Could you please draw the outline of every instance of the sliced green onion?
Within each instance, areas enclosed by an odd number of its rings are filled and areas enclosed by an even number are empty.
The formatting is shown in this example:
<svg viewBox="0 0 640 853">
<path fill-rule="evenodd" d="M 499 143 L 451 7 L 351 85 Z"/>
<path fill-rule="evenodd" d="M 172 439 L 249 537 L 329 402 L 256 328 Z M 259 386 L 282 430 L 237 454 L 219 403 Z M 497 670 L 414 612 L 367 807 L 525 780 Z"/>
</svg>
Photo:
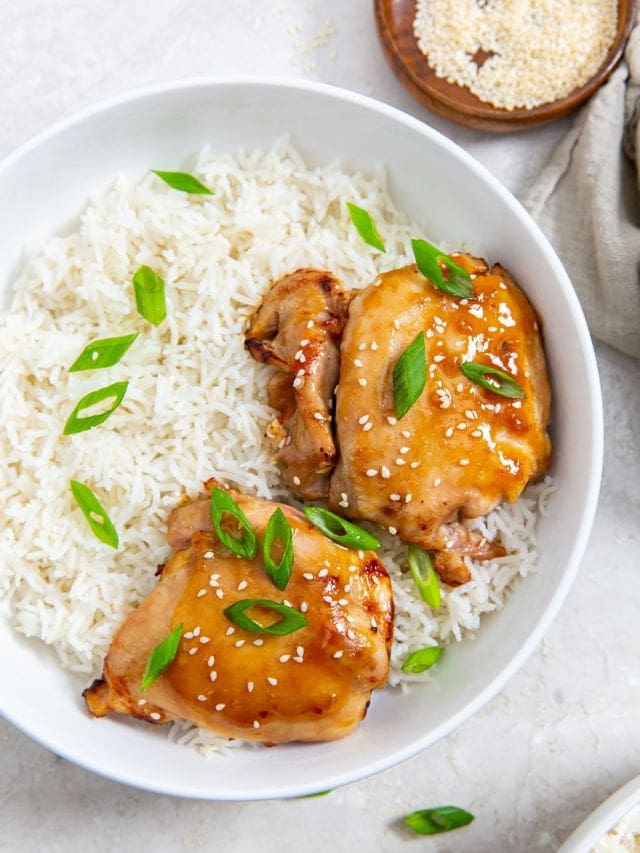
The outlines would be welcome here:
<svg viewBox="0 0 640 853">
<path fill-rule="evenodd" d="M 403 672 L 412 673 L 421 673 L 425 671 L 435 664 L 443 654 L 443 650 L 440 646 L 422 648 L 410 653 L 404 661 L 401 668 Z"/>
<path fill-rule="evenodd" d="M 92 490 L 84 484 L 71 479 L 70 488 L 73 496 L 84 515 L 93 533 L 99 540 L 117 550 L 119 543 L 118 534 L 106 511 Z"/>
<path fill-rule="evenodd" d="M 162 278 L 150 267 L 143 265 L 138 269 L 133 278 L 134 289 L 137 309 L 144 318 L 156 326 L 160 325 L 166 317 L 165 284 Z"/>
<path fill-rule="evenodd" d="M 353 223 L 364 242 L 382 252 L 386 252 L 386 248 L 373 219 L 369 213 L 364 209 L 352 203 L 348 202 L 346 204 L 350 214 Z"/>
<path fill-rule="evenodd" d="M 200 182 L 197 178 L 187 173 L 176 171 L 155 170 L 150 170 L 172 188 L 190 194 L 202 194 L 213 195 L 213 191 Z"/>
<path fill-rule="evenodd" d="M 114 383 L 85 395 L 78 403 L 67 420 L 63 432 L 65 436 L 88 430 L 95 426 L 102 424 L 121 404 L 125 396 L 129 383 L 125 381 Z M 99 414 L 81 417 L 80 412 L 110 398 L 115 399 L 109 409 Z"/>
<path fill-rule="evenodd" d="M 471 277 L 467 271 L 446 254 L 425 240 L 417 239 L 411 241 L 416 263 L 421 273 L 438 288 L 449 295 L 459 298 L 473 298 L 474 294 Z M 445 267 L 447 273 L 445 278 L 440 265 Z"/>
<path fill-rule="evenodd" d="M 299 799 L 316 798 L 325 796 L 333 792 L 334 789 L 330 789 L 321 791 L 298 797 Z"/>
<path fill-rule="evenodd" d="M 69 372 L 73 372 L 110 367 L 118 363 L 138 336 L 138 332 L 119 337 L 95 340 L 86 347 L 69 368 Z"/>
<path fill-rule="evenodd" d="M 263 558 L 267 574 L 278 589 L 284 590 L 289 580 L 293 564 L 293 538 L 292 529 L 281 509 L 277 508 L 269 519 L 262 545 Z M 282 548 L 282 557 L 277 565 L 270 554 L 276 541 L 280 541 Z"/>
<path fill-rule="evenodd" d="M 441 592 L 439 579 L 433 565 L 433 561 L 429 552 L 414 544 L 410 544 L 408 550 L 408 560 L 411 571 L 422 600 L 435 610 L 439 609 L 441 602 Z"/>
<path fill-rule="evenodd" d="M 141 692 L 145 692 L 157 678 L 165 672 L 174 660 L 176 656 L 183 631 L 183 624 L 180 624 L 162 641 L 157 645 L 149 657 L 140 688 Z"/>
<path fill-rule="evenodd" d="M 511 376 L 505 372 L 495 367 L 474 362 L 466 362 L 459 365 L 461 371 L 472 381 L 486 390 L 504 397 L 521 399 L 525 397 L 525 393 L 519 383 Z M 491 378 L 489 379 L 485 378 L 488 374 Z"/>
<path fill-rule="evenodd" d="M 294 608 L 268 599 L 241 599 L 225 609 L 224 614 L 235 625 L 248 632 L 279 636 L 287 635 L 308 625 L 308 621 L 303 614 Z M 254 607 L 260 607 L 272 610 L 281 615 L 281 619 L 277 622 L 268 626 L 264 626 L 247 615 L 247 611 Z"/>
<path fill-rule="evenodd" d="M 474 819 L 473 814 L 454 806 L 444 806 L 416 811 L 404 818 L 404 823 L 416 832 L 423 835 L 431 835 L 450 831 L 470 824 Z"/>
<path fill-rule="evenodd" d="M 426 370 L 425 337 L 422 330 L 402 354 L 397 362 L 393 372 L 393 387 L 395 412 L 398 419 L 404 417 L 420 396 L 426 384 Z"/>
<path fill-rule="evenodd" d="M 215 531 L 219 539 L 231 552 L 240 557 L 251 559 L 255 556 L 257 549 L 257 539 L 246 516 L 232 497 L 224 489 L 214 488 L 211 493 L 210 506 L 210 514 Z M 222 527 L 222 520 L 225 513 L 234 517 L 238 522 L 242 530 L 240 537 L 236 537 Z"/>
<path fill-rule="evenodd" d="M 377 538 L 368 532 L 324 508 L 313 506 L 304 507 L 304 513 L 309 521 L 329 538 L 348 548 L 357 549 L 376 550 L 380 548 L 381 544 Z"/>
</svg>

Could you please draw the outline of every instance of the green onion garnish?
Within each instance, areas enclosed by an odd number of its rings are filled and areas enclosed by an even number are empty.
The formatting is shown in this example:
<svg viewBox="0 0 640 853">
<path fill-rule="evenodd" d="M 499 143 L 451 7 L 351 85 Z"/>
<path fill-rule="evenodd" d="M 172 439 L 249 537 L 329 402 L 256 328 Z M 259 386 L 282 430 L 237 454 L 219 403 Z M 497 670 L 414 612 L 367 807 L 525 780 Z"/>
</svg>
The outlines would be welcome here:
<svg viewBox="0 0 640 853">
<path fill-rule="evenodd" d="M 324 508 L 313 506 L 304 507 L 304 513 L 309 521 L 329 538 L 348 548 L 357 549 L 376 550 L 380 548 L 381 544 L 377 538 L 368 532 Z"/>
<path fill-rule="evenodd" d="M 133 278 L 133 283 L 137 309 L 144 318 L 156 326 L 160 325 L 166 316 L 165 285 L 163 279 L 150 267 L 143 265 L 138 269 Z"/>
<path fill-rule="evenodd" d="M 156 646 L 149 658 L 141 684 L 140 691 L 145 692 L 158 677 L 164 673 L 175 659 L 180 641 L 183 631 L 183 624 L 180 624 L 162 641 Z"/>
<path fill-rule="evenodd" d="M 353 223 L 364 242 L 382 252 L 386 252 L 385 246 L 374 221 L 368 212 L 364 209 L 352 203 L 348 202 L 346 204 L 350 214 Z"/>
<path fill-rule="evenodd" d="M 473 814 L 454 806 L 444 806 L 416 811 L 404 818 L 404 823 L 416 832 L 423 835 L 431 835 L 450 831 L 470 824 L 474 819 Z"/>
<path fill-rule="evenodd" d="M 214 488 L 211 493 L 210 506 L 210 514 L 215 531 L 219 539 L 231 552 L 240 557 L 251 559 L 255 556 L 257 549 L 257 540 L 254 532 L 247 518 L 236 502 L 224 489 Z M 240 537 L 236 537 L 222 527 L 222 520 L 225 513 L 234 517 L 242 529 Z"/>
<path fill-rule="evenodd" d="M 279 590 L 285 590 L 291 574 L 293 563 L 293 538 L 292 529 L 281 509 L 277 508 L 269 519 L 262 545 L 263 558 L 267 575 Z M 271 555 L 272 549 L 277 540 L 281 543 L 282 555 L 277 565 Z"/>
<path fill-rule="evenodd" d="M 108 338 L 96 340 L 89 344 L 85 348 L 69 368 L 69 372 L 73 372 L 110 367 L 118 363 L 138 336 L 138 332 L 115 338 Z"/>
<path fill-rule="evenodd" d="M 460 369 L 469 379 L 486 390 L 504 397 L 520 399 L 526 397 L 522 388 L 514 378 L 505 372 L 495 367 L 474 362 L 466 362 L 459 365 Z M 487 374 L 492 378 L 486 379 Z"/>
<path fill-rule="evenodd" d="M 65 436 L 88 430 L 95 426 L 102 424 L 122 403 L 128 387 L 129 382 L 123 381 L 96 390 L 86 395 L 80 400 L 67 420 L 63 432 Z M 80 412 L 103 401 L 113 398 L 113 402 L 109 409 L 99 414 L 81 417 Z"/>
<path fill-rule="evenodd" d="M 200 194 L 213 195 L 213 191 L 200 182 L 197 178 L 187 173 L 181 172 L 157 170 L 150 170 L 172 188 L 190 194 Z"/>
<path fill-rule="evenodd" d="M 435 610 L 439 609 L 441 602 L 441 590 L 438 576 L 433 567 L 433 561 L 430 554 L 419 546 L 411 544 L 408 549 L 408 560 L 411 571 L 422 600 Z"/>
<path fill-rule="evenodd" d="M 84 484 L 71 479 L 70 484 L 71 491 L 79 507 L 83 513 L 93 533 L 99 540 L 117 550 L 119 543 L 118 534 L 106 511 L 92 490 Z"/>
<path fill-rule="evenodd" d="M 459 298 L 473 298 L 474 294 L 470 274 L 447 255 L 425 240 L 417 239 L 411 241 L 416 263 L 423 276 L 434 284 L 437 288 L 450 295 Z M 442 273 L 441 265 L 445 267 L 447 273 L 446 277 Z"/>
<path fill-rule="evenodd" d="M 294 608 L 268 599 L 241 599 L 225 609 L 224 614 L 229 620 L 242 629 L 249 632 L 280 636 L 287 635 L 306 626 L 308 622 L 304 615 Z M 281 615 L 281 620 L 265 627 L 247 615 L 247 611 L 255 606 L 272 610 Z"/>
<path fill-rule="evenodd" d="M 316 798 L 325 796 L 333 792 L 334 789 L 329 789 L 327 790 L 321 791 L 314 793 L 297 797 L 299 799 Z"/>
<path fill-rule="evenodd" d="M 412 673 L 421 673 L 425 671 L 435 664 L 442 655 L 443 650 L 440 646 L 422 648 L 410 653 L 404 661 L 401 668 L 403 672 Z"/>
<path fill-rule="evenodd" d="M 420 396 L 426 384 L 426 361 L 424 332 L 422 330 L 402 354 L 397 362 L 393 372 L 393 387 L 395 412 L 398 419 L 404 417 Z"/>
</svg>

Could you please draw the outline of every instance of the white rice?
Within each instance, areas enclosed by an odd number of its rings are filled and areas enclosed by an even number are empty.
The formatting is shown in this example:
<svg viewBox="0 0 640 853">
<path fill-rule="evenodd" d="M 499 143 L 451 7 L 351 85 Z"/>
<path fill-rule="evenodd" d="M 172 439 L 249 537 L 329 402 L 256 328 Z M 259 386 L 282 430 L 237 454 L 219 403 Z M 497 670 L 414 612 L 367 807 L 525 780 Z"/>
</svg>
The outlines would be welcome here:
<svg viewBox="0 0 640 853">
<path fill-rule="evenodd" d="M 215 195 L 194 197 L 172 190 L 151 174 L 134 184 L 120 178 L 85 210 L 76 234 L 49 240 L 28 263 L 16 283 L 11 309 L 0 319 L 0 593 L 16 631 L 53 646 L 64 668 L 90 678 L 98 675 L 115 630 L 155 584 L 155 567 L 167 559 L 166 516 L 184 493 L 199 495 L 204 481 L 214 475 L 264 498 L 287 498 L 263 435 L 274 413 L 267 405 L 265 392 L 269 369 L 255 363 L 243 350 L 243 332 L 248 318 L 271 281 L 302 266 L 329 268 L 350 287 L 366 286 L 380 272 L 411 261 L 410 238 L 422 232 L 392 206 L 383 175 L 346 174 L 337 164 L 309 169 L 285 138 L 266 151 L 214 157 L 206 147 L 190 170 L 215 191 Z M 405 564 L 405 546 L 386 534 L 382 557 L 393 578 L 397 614 L 390 684 L 416 679 L 401 673 L 400 664 L 410 649 L 461 639 L 478 630 L 481 614 L 501 608 L 516 579 L 534 569 L 536 560 L 536 517 L 548 484 L 530 488 L 517 504 L 502 507 L 474 523 L 491 537 L 500 532 L 511 555 L 472 567 L 472 581 L 444 594 L 442 609 L 434 614 L 417 597 Z M 63 425 L 76 402 L 89 391 L 122 379 L 130 382 L 124 403 L 101 427 L 63 438 Z M 142 319 L 135 309 L 131 280 L 141 263 L 159 270 L 166 281 L 167 319 L 158 330 Z M 95 539 L 70 494 L 69 479 L 85 481 L 101 498 L 121 536 L 117 553 Z M 69 374 L 67 368 L 90 340 L 136 331 L 141 334 L 123 360 L 111 369 Z M 348 199 L 369 209 L 388 245 L 384 255 L 366 246 L 352 227 L 345 204 Z M 184 724 L 174 724 L 173 737 L 209 752 L 223 747 L 228 741 Z"/>
</svg>

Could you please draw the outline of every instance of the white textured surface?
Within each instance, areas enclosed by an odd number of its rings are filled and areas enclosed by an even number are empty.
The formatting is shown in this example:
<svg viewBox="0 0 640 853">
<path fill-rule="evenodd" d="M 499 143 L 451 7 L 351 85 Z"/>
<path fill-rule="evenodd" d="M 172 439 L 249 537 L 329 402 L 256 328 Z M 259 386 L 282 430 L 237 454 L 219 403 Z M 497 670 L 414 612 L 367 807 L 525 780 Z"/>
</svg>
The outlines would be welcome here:
<svg viewBox="0 0 640 853">
<path fill-rule="evenodd" d="M 172 800 L 128 789 L 91 775 L 56 758 L 0 720 L 0 850 L 21 851 L 130 850 L 141 846 L 159 851 L 224 848 L 237 851 L 406 850 L 476 853 L 499 851 L 553 851 L 590 810 L 640 769 L 640 732 L 637 708 L 640 693 L 637 558 L 640 511 L 640 393 L 637 363 L 603 347 L 599 351 L 605 400 L 607 445 L 602 499 L 590 547 L 574 589 L 544 644 L 502 694 L 458 732 L 421 755 L 381 775 L 319 799 L 255 804 L 218 804 Z M 370 0 L 325 0 L 321 2 L 182 0 L 82 3 L 71 0 L 0 0 L 0 156 L 60 116 L 97 100 L 141 84 L 199 74 L 256 73 L 310 77 L 365 92 L 419 116 L 460 142 L 515 192 L 542 162 L 566 125 L 559 124 L 514 138 L 486 136 L 441 122 L 415 104 L 390 74 L 377 45 Z M 477 815 L 472 827 L 432 841 L 405 833 L 397 821 L 411 809 L 447 802 L 467 807 Z M 331 31 L 330 21 L 336 30 L 326 44 L 304 49 Z M 211 764 L 212 772 L 224 772 L 224 765 Z"/>
</svg>

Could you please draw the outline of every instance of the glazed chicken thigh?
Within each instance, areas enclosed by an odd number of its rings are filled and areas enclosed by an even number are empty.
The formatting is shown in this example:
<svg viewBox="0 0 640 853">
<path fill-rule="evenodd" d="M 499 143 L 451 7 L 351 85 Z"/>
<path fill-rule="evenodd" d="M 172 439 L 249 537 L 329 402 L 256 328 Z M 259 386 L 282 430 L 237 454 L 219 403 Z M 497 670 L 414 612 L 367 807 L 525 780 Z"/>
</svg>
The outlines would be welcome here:
<svg viewBox="0 0 640 853">
<path fill-rule="evenodd" d="M 365 716 L 372 690 L 384 685 L 388 674 L 393 615 L 391 588 L 388 575 L 374 553 L 351 551 L 327 539 L 296 510 L 230 491 L 261 542 L 271 515 L 278 505 L 293 529 L 294 565 L 286 591 L 280 592 L 269 579 L 260 558 L 242 559 L 225 548 L 212 529 L 207 498 L 174 510 L 169 525 L 169 543 L 178 550 L 163 569 L 160 582 L 136 610 L 131 613 L 115 637 L 105 661 L 103 678 L 84 693 L 90 712 L 99 717 L 113 711 L 159 723 L 182 718 L 221 735 L 273 744 L 291 741 L 319 741 L 337 739 L 349 734 Z M 305 615 L 308 625 L 281 637 L 249 632 L 232 623 L 223 611 L 235 601 L 251 598 L 286 603 Z M 148 660 L 155 647 L 180 625 L 185 626 L 176 657 L 168 668 L 143 694 L 141 684 Z M 273 612 L 256 606 L 251 612 L 254 619 L 267 626 L 273 622 Z"/>
<path fill-rule="evenodd" d="M 281 413 L 278 419 L 271 424 L 270 435 L 276 447 L 276 457 L 283 470 L 283 477 L 291 489 L 308 500 L 327 497 L 330 476 L 336 461 L 336 451 L 331 422 L 331 406 L 339 372 L 339 341 L 347 315 L 348 299 L 341 282 L 330 273 L 321 270 L 301 269 L 279 280 L 269 292 L 253 318 L 244 343 L 255 360 L 275 366 L 277 370 L 270 382 L 268 392 L 269 404 Z"/>
<path fill-rule="evenodd" d="M 339 460 L 331 481 L 329 507 L 348 518 L 374 520 L 407 541 L 436 552 L 436 566 L 446 583 L 465 583 L 470 575 L 461 557 L 489 558 L 505 552 L 459 524 L 459 519 L 484 515 L 502 501 L 515 501 L 529 481 L 544 472 L 550 460 L 550 442 L 546 431 L 550 400 L 550 392 L 538 323 L 530 303 L 501 266 L 488 270 L 485 261 L 460 254 L 453 259 L 473 275 L 474 299 L 456 299 L 437 289 L 413 266 L 388 272 L 353 297 L 341 346 L 341 366 L 335 416 Z M 394 412 L 393 369 L 403 352 L 421 331 L 425 331 L 427 379 L 425 390 L 405 416 L 398 421 Z M 499 368 L 517 380 L 524 392 L 524 399 L 505 398 L 475 384 L 459 369 L 462 363 L 472 361 Z"/>
</svg>

